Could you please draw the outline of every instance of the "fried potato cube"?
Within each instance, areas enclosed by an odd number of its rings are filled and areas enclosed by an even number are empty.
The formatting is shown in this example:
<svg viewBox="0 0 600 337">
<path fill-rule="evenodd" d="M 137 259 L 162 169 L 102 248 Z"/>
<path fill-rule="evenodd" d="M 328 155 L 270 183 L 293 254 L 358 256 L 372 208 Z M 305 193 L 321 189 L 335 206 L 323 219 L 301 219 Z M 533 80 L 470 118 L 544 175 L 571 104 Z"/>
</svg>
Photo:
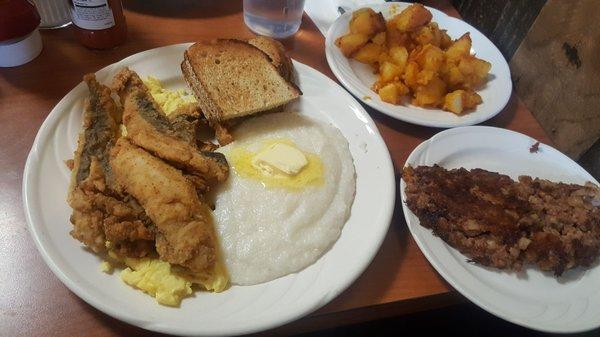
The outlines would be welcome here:
<svg viewBox="0 0 600 337">
<path fill-rule="evenodd" d="M 452 92 L 447 94 L 444 99 L 443 110 L 449 111 L 458 115 L 462 114 L 465 110 L 475 108 L 477 105 L 482 103 L 481 96 L 473 91 L 456 90 Z"/>
<path fill-rule="evenodd" d="M 467 87 L 472 88 L 477 86 L 483 83 L 486 79 L 491 68 L 491 64 L 488 62 L 477 58 L 473 56 L 469 55 L 470 56 L 463 56 L 460 60 L 458 66 L 459 70 L 464 77 L 464 81 L 463 84 Z"/>
<path fill-rule="evenodd" d="M 370 64 L 374 64 L 378 62 L 379 56 L 384 50 L 383 46 L 373 43 L 368 43 L 360 49 L 354 54 L 353 58 L 358 61 L 362 63 Z"/>
<path fill-rule="evenodd" d="M 406 67 L 405 67 L 403 76 L 404 82 L 408 86 L 413 89 L 417 87 L 418 83 L 417 82 L 420 69 L 419 65 L 415 62 L 413 61 L 409 61 Z"/>
<path fill-rule="evenodd" d="M 379 89 L 378 93 L 382 101 L 393 104 L 397 104 L 399 103 L 400 95 L 398 94 L 398 90 L 395 84 L 393 83 L 388 83 L 388 84 Z"/>
<path fill-rule="evenodd" d="M 420 71 L 417 75 L 416 79 L 416 83 L 419 85 L 427 85 L 433 78 L 437 76 L 437 73 L 433 71 L 425 69 L 425 70 Z"/>
<path fill-rule="evenodd" d="M 405 47 L 401 46 L 395 46 L 391 48 L 390 48 L 388 53 L 391 61 L 392 62 L 398 66 L 399 66 L 403 71 L 405 67 L 408 59 L 408 52 Z"/>
<path fill-rule="evenodd" d="M 474 91 L 472 90 L 465 90 L 466 94 L 464 104 L 465 109 L 470 109 L 475 108 L 475 107 L 483 102 L 482 97 Z"/>
<path fill-rule="evenodd" d="M 386 31 L 386 43 L 388 48 L 391 48 L 395 46 L 403 46 L 409 49 L 414 48 L 413 43 L 410 38 L 409 34 L 405 32 L 402 32 L 396 28 L 394 23 L 392 21 L 388 21 Z"/>
<path fill-rule="evenodd" d="M 445 60 L 445 55 L 443 51 L 439 48 L 431 44 L 427 44 L 419 50 L 414 53 L 413 58 L 419 65 L 423 69 L 430 70 L 436 72 L 438 72 L 442 66 Z"/>
<path fill-rule="evenodd" d="M 387 84 L 379 89 L 378 93 L 382 101 L 393 104 L 400 104 L 402 96 L 408 94 L 409 90 L 403 83 L 399 81 L 395 81 Z"/>
<path fill-rule="evenodd" d="M 335 42 L 335 43 L 346 57 L 350 57 L 361 48 L 369 41 L 369 36 L 365 34 L 357 33 L 352 33 L 339 37 Z"/>
<path fill-rule="evenodd" d="M 405 9 L 391 20 L 395 22 L 397 29 L 403 32 L 407 32 L 414 31 L 419 28 L 429 23 L 432 18 L 432 14 L 421 4 L 412 4 Z"/>
<path fill-rule="evenodd" d="M 461 57 L 465 56 L 470 55 L 470 52 L 472 44 L 471 38 L 469 33 L 465 33 L 465 34 L 455 41 L 448 48 L 445 53 L 447 58 L 452 62 L 460 60 Z"/>
<path fill-rule="evenodd" d="M 457 88 L 462 87 L 465 81 L 465 78 L 461 71 L 459 70 L 458 66 L 452 64 L 448 64 L 448 69 L 443 71 L 443 78 L 450 88 Z"/>
<path fill-rule="evenodd" d="M 387 61 L 387 62 L 391 62 L 389 54 L 387 50 L 384 50 L 378 57 L 378 62 L 380 65 Z M 377 74 L 379 71 L 379 69 L 377 69 Z"/>
<path fill-rule="evenodd" d="M 453 42 L 450 36 L 448 35 L 446 30 L 440 30 L 440 42 L 439 47 L 444 50 L 447 50 L 453 43 Z"/>
<path fill-rule="evenodd" d="M 353 12 L 353 16 L 349 24 L 350 32 L 355 34 L 357 33 L 364 34 L 370 37 L 374 35 L 379 32 L 385 31 L 386 28 L 385 23 L 385 19 L 381 13 L 377 13 L 370 8 L 363 8 Z"/>
<path fill-rule="evenodd" d="M 385 31 L 377 33 L 372 39 L 372 42 L 379 45 L 383 45 L 382 46 L 386 44 L 386 31 Z"/>
<path fill-rule="evenodd" d="M 446 86 L 445 82 L 438 77 L 434 77 L 429 81 L 427 85 L 420 85 L 416 87 L 415 92 L 415 96 L 412 102 L 415 105 L 423 107 L 435 107 L 441 105 L 444 101 L 444 97 L 446 93 Z"/>
<path fill-rule="evenodd" d="M 385 83 L 390 82 L 396 80 L 398 80 L 402 74 L 402 68 L 393 63 L 388 61 L 384 61 L 380 66 L 379 68 L 380 76 L 380 82 Z"/>
<path fill-rule="evenodd" d="M 438 24 L 434 22 L 430 22 L 429 24 L 420 28 L 411 34 L 411 36 L 418 44 L 422 45 L 431 44 L 440 48 L 443 35 L 439 28 Z"/>
</svg>

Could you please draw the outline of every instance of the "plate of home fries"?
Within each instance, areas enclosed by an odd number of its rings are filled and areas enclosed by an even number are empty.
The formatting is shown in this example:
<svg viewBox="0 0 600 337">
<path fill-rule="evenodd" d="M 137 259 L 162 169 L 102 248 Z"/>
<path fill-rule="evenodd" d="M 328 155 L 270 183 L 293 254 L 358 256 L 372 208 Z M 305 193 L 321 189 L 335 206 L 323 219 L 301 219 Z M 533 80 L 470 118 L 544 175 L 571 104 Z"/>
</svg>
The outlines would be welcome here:
<svg viewBox="0 0 600 337">
<path fill-rule="evenodd" d="M 396 119 L 419 125 L 445 128 L 478 124 L 493 117 L 505 107 L 511 95 L 512 85 L 508 64 L 496 46 L 479 31 L 463 21 L 449 16 L 438 10 L 418 4 L 398 3 L 386 3 L 348 11 L 339 17 L 330 28 L 326 37 L 326 58 L 333 72 L 340 82 L 359 100 L 377 110 Z"/>
</svg>

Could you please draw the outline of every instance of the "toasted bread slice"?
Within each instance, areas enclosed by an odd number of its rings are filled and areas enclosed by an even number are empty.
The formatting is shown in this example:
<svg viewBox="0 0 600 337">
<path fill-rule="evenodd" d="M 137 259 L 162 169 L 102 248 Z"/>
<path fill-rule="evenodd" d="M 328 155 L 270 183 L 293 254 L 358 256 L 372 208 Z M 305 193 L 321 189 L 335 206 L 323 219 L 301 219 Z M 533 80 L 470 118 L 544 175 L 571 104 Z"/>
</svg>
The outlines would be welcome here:
<svg viewBox="0 0 600 337">
<path fill-rule="evenodd" d="M 286 104 L 299 97 L 302 93 L 295 85 L 282 77 L 267 55 L 259 49 L 244 41 L 222 39 L 207 43 L 196 43 L 186 50 L 181 66 L 185 79 L 195 95 L 203 112 L 208 119 L 215 122 L 241 117 L 268 110 Z"/>
<path fill-rule="evenodd" d="M 250 39 L 247 42 L 258 48 L 270 57 L 272 64 L 276 67 L 279 72 L 286 80 L 291 81 L 293 80 L 293 68 L 291 59 L 287 55 L 284 46 L 278 41 L 274 39 L 267 37 L 261 36 L 257 36 Z"/>
</svg>

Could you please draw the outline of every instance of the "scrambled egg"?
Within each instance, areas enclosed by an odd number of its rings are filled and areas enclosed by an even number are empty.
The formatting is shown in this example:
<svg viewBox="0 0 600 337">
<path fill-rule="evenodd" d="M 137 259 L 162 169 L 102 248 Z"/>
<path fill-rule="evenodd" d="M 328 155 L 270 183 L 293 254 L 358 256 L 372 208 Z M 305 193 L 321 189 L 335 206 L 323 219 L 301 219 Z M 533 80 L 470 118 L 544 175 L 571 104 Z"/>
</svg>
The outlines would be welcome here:
<svg viewBox="0 0 600 337">
<path fill-rule="evenodd" d="M 193 285 L 198 284 L 208 291 L 221 292 L 228 286 L 227 272 L 221 260 L 217 263 L 211 276 L 199 273 L 192 273 L 170 263 L 154 258 L 120 258 L 109 249 L 109 257 L 117 263 L 124 264 L 127 268 L 121 271 L 120 275 L 123 282 L 154 297 L 159 304 L 170 306 L 179 306 L 183 298 L 191 295 Z M 164 111 L 168 115 L 178 108 L 187 104 L 197 103 L 195 97 L 183 90 L 169 90 L 164 88 L 159 80 L 149 76 L 144 82 L 154 99 Z M 108 261 L 104 261 L 99 265 L 102 271 L 109 274 L 113 272 L 114 266 Z M 125 125 L 120 124 L 121 136 L 127 136 Z M 107 241 L 106 246 L 110 249 L 111 244 Z"/>
<path fill-rule="evenodd" d="M 192 282 L 184 278 L 173 273 L 169 263 L 156 259 L 138 259 L 126 258 L 125 262 L 129 267 L 125 269 L 121 272 L 121 279 L 130 286 L 137 288 L 156 298 L 158 303 L 169 306 L 179 306 L 182 299 L 192 293 Z"/>
<path fill-rule="evenodd" d="M 227 157 L 234 170 L 242 177 L 257 180 L 269 187 L 273 187 L 286 188 L 292 190 L 297 190 L 310 185 L 320 185 L 324 182 L 323 173 L 323 165 L 320 158 L 316 154 L 303 152 L 304 156 L 306 157 L 307 163 L 296 175 L 274 174 L 269 174 L 259 168 L 255 164 L 255 157 L 266 149 L 271 147 L 275 144 L 285 144 L 300 150 L 291 140 L 283 139 L 268 140 L 263 142 L 262 147 L 259 151 L 253 152 L 242 146 L 232 148 Z"/>
<path fill-rule="evenodd" d="M 198 102 L 193 95 L 191 95 L 182 89 L 176 90 L 172 90 L 164 89 L 160 81 L 153 77 L 149 76 L 142 82 L 146 85 L 155 101 L 160 105 L 164 112 L 168 115 L 178 108 L 187 104 Z"/>
</svg>

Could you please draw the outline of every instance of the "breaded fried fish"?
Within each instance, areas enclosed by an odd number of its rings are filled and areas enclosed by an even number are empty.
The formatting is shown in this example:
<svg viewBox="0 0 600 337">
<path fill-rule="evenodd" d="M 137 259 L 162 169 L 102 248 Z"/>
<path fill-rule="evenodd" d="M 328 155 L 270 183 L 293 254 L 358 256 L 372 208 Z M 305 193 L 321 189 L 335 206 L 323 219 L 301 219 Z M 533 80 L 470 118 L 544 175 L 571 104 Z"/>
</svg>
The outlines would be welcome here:
<svg viewBox="0 0 600 337">
<path fill-rule="evenodd" d="M 188 268 L 193 272 L 211 273 L 216 268 L 218 248 L 210 209 L 200 201 L 194 186 L 180 171 L 135 145 L 125 138 L 120 138 L 112 150 L 110 162 L 116 181 L 129 193 L 138 200 L 156 226 L 156 248 L 159 255 L 162 260 Z"/>
<path fill-rule="evenodd" d="M 67 201 L 73 210 L 71 221 L 74 227 L 70 234 L 96 252 L 106 251 L 106 241 L 111 243 L 111 248 L 118 254 L 133 257 L 146 256 L 154 251 L 152 223 L 138 203 L 128 195 L 121 193 L 115 183 L 109 161 L 109 152 L 115 143 L 121 116 L 121 112 L 111 97 L 110 89 L 98 83 L 93 74 L 88 74 L 84 78 L 91 94 L 86 102 L 83 118 L 83 131 L 79 134 L 78 147 L 74 156 L 74 163 Z"/>
<path fill-rule="evenodd" d="M 123 122 L 127 129 L 127 137 L 134 143 L 160 158 L 179 168 L 192 177 L 192 181 L 202 190 L 206 190 L 211 186 L 227 179 L 229 170 L 225 157 L 220 153 L 200 151 L 187 128 L 179 128 L 170 121 L 159 106 L 154 100 L 146 87 L 137 74 L 129 69 L 125 68 L 115 76 L 113 87 L 118 93 L 124 108 Z"/>
</svg>

